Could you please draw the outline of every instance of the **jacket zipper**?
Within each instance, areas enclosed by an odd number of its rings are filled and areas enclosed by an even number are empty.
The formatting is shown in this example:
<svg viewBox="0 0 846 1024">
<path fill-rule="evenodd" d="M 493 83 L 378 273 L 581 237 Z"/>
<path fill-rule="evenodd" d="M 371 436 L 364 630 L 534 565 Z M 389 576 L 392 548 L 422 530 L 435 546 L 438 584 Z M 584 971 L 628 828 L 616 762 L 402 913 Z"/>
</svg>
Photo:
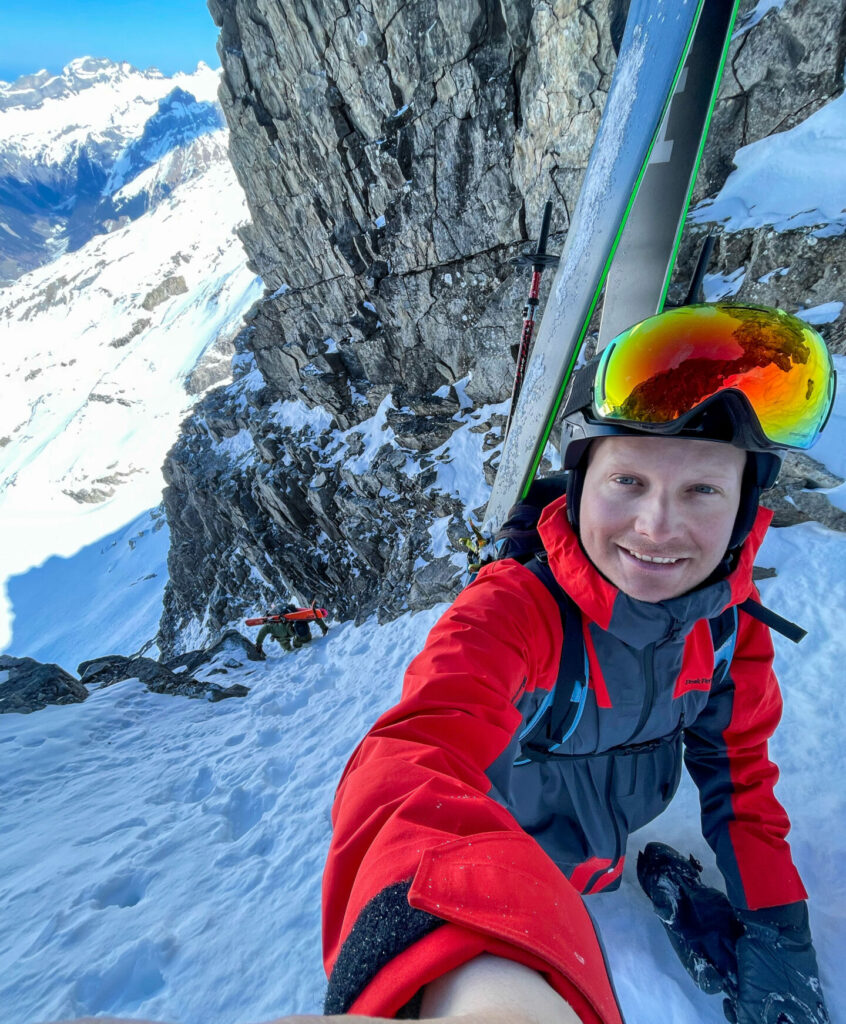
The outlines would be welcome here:
<svg viewBox="0 0 846 1024">
<path fill-rule="evenodd" d="M 654 699 L 655 686 L 654 667 L 654 655 L 656 643 L 648 644 L 643 651 L 642 664 L 645 683 L 644 699 L 639 720 L 635 729 L 629 738 L 629 743 L 639 735 L 645 725 L 651 711 Z"/>
</svg>

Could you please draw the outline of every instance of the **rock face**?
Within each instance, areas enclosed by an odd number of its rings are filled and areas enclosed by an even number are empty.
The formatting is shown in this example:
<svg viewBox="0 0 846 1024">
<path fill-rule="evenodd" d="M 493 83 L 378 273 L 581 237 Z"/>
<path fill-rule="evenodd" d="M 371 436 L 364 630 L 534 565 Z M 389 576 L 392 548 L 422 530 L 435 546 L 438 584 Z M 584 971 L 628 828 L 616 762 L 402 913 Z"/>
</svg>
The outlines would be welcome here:
<svg viewBox="0 0 846 1024">
<path fill-rule="evenodd" d="M 300 4 L 263 5 L 253 0 L 208 0 L 218 26 L 224 77 L 220 98 L 230 130 L 231 157 L 249 201 L 253 223 L 242 232 L 250 262 L 268 288 L 238 342 L 235 383 L 201 402 L 166 462 L 166 504 L 173 542 L 160 644 L 175 654 L 199 631 L 211 635 L 281 593 L 330 605 L 339 617 L 391 616 L 450 597 L 460 585 L 462 558 L 456 552 L 468 516 L 482 512 L 499 445 L 528 280 L 508 262 L 535 237 L 545 199 L 555 199 L 550 250 L 561 248 L 610 81 L 625 2 L 533 4 L 525 0 L 394 0 L 367 8 L 331 0 L 319 10 Z M 699 199 L 717 194 L 740 146 L 803 122 L 842 90 L 842 12 L 835 0 L 796 0 L 740 32 L 734 41 L 698 186 Z M 728 279 L 747 268 L 737 297 L 794 308 L 831 302 L 842 292 L 843 238 L 761 228 L 722 236 L 712 269 Z M 675 294 L 682 292 L 708 223 L 703 216 L 684 237 Z M 448 483 L 448 468 L 478 476 L 481 487 L 472 493 Z M 834 347 L 842 347 L 844 316 L 822 327 Z"/>
<path fill-rule="evenodd" d="M 85 686 L 56 664 L 44 664 L 30 658 L 17 658 L 3 654 L 0 658 L 0 713 L 16 713 L 27 714 L 53 704 L 61 705 L 82 702 L 88 698 L 88 692 Z"/>
</svg>

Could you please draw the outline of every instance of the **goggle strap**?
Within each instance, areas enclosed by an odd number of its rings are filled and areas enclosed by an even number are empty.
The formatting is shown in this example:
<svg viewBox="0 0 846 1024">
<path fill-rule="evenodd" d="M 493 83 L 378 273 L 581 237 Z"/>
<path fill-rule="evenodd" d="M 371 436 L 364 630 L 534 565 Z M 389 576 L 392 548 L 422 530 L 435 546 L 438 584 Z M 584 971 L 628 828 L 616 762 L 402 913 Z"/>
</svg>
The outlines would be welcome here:
<svg viewBox="0 0 846 1024">
<path fill-rule="evenodd" d="M 599 359 L 595 358 L 577 370 L 573 375 L 571 385 L 566 397 L 564 408 L 562 414 L 565 418 L 568 414 L 588 408 L 593 409 L 594 378 Z"/>
</svg>

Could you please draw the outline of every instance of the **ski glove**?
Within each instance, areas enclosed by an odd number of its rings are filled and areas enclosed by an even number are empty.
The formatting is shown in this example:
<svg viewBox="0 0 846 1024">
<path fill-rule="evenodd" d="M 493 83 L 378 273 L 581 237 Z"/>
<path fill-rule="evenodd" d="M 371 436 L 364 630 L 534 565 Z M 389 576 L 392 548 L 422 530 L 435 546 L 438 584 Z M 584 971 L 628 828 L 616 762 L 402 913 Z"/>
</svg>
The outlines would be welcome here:
<svg viewBox="0 0 846 1024">
<path fill-rule="evenodd" d="M 701 881 L 702 866 L 693 857 L 685 858 L 674 849 L 661 843 L 649 843 L 637 859 L 638 880 L 654 907 L 683 966 L 702 990 L 712 995 L 723 991 L 725 1017 L 733 1024 L 830 1024 L 820 985 L 817 966 L 809 928 L 807 906 L 802 902 L 754 911 L 734 909 L 724 894 Z"/>
<path fill-rule="evenodd" d="M 700 989 L 709 994 L 736 992 L 737 966 L 735 943 L 743 931 L 725 894 L 704 884 L 700 878 L 702 866 L 693 856 L 686 858 L 666 844 L 652 842 L 637 857 L 637 871 L 639 882 L 650 899 L 676 953 L 685 969 Z"/>
<path fill-rule="evenodd" d="M 823 998 L 814 948 L 812 944 L 806 903 L 801 902 L 783 906 L 754 911 L 736 910 L 737 917 L 744 926 L 744 932 L 737 941 L 737 992 L 735 1000 L 727 999 L 724 1004 L 725 1016 L 734 1024 L 831 1024 Z"/>
</svg>

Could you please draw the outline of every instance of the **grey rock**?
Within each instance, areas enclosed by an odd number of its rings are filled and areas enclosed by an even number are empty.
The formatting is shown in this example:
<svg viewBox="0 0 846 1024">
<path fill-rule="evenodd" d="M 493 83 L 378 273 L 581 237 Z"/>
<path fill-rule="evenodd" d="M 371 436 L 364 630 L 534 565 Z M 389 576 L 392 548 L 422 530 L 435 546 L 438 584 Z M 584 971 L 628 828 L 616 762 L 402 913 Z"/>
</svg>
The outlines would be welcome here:
<svg viewBox="0 0 846 1024">
<path fill-rule="evenodd" d="M 191 652 L 197 656 L 208 655 L 208 658 L 199 657 L 184 663 L 180 661 L 173 662 L 173 667 L 142 656 L 130 656 L 111 655 L 83 662 L 78 670 L 86 685 L 102 689 L 130 679 L 139 679 L 151 692 L 217 701 L 228 697 L 245 696 L 250 690 L 240 684 L 227 687 L 197 679 L 187 670 L 187 662 L 193 664 L 196 670 L 213 661 L 215 655 L 210 652 Z M 231 668 L 243 663 L 230 658 L 234 638 L 229 636 L 222 638 L 215 651 L 217 657 L 229 655 Z M 256 655 L 253 660 L 260 660 Z"/>
<path fill-rule="evenodd" d="M 777 526 L 790 526 L 802 522 L 815 521 L 833 530 L 846 531 L 846 513 L 831 502 L 823 491 L 841 486 L 845 481 L 804 452 L 791 452 L 786 459 L 776 485 L 762 496 L 762 504 L 774 511 L 773 524 Z"/>
<path fill-rule="evenodd" d="M 2 654 L 0 658 L 0 713 L 16 713 L 27 714 L 53 704 L 63 705 L 84 702 L 88 696 L 88 691 L 82 683 L 58 665 L 41 663 L 32 658 L 18 658 Z"/>
<path fill-rule="evenodd" d="M 169 670 L 175 673 L 182 671 L 192 676 L 203 675 L 225 674 L 227 669 L 241 668 L 245 661 L 260 661 L 264 660 L 253 643 L 236 630 L 226 630 L 217 642 L 207 649 L 193 651 L 169 660 L 164 663 Z"/>
<path fill-rule="evenodd" d="M 140 304 L 145 310 L 150 311 L 171 297 L 187 293 L 188 289 L 184 278 L 181 274 L 167 277 L 148 293 Z"/>
<path fill-rule="evenodd" d="M 150 325 L 151 321 L 149 318 L 142 318 L 137 320 L 133 323 L 132 327 L 128 333 L 111 341 L 110 346 L 116 348 L 124 347 L 126 345 Z"/>
</svg>

